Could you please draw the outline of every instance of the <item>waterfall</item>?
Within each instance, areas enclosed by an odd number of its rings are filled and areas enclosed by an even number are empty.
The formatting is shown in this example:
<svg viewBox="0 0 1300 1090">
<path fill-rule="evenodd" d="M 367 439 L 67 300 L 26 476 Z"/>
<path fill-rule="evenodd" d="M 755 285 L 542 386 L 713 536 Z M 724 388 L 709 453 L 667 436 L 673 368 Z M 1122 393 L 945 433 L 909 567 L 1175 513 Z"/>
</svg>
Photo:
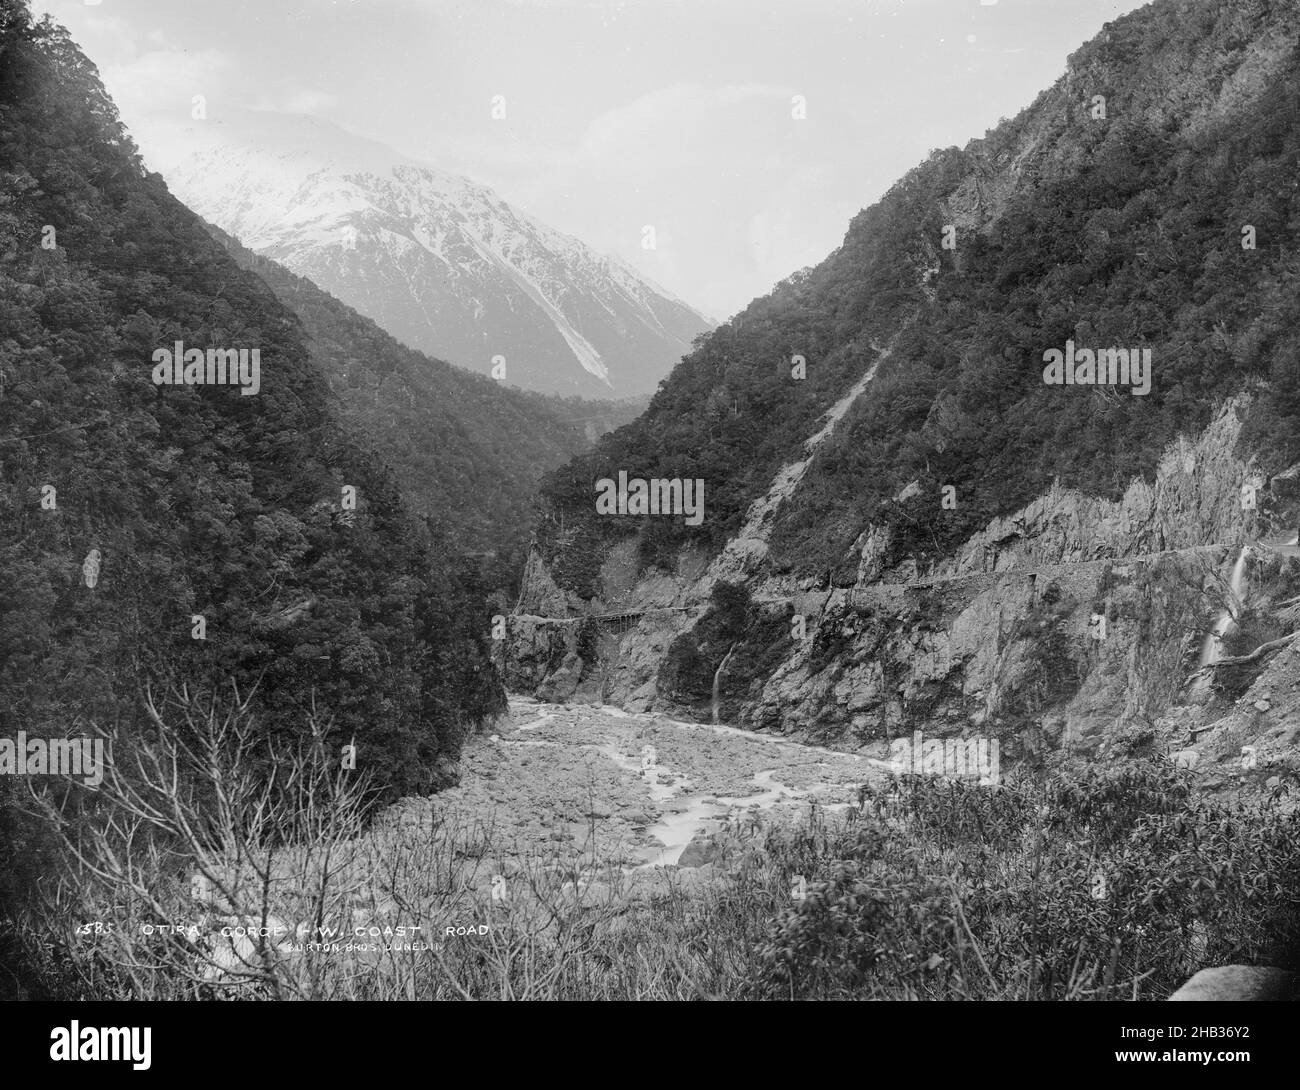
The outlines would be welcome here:
<svg viewBox="0 0 1300 1090">
<path fill-rule="evenodd" d="M 1204 669 L 1218 661 L 1222 656 L 1222 639 L 1231 629 L 1243 603 L 1243 588 L 1245 569 L 1250 547 L 1244 545 L 1230 575 L 1227 600 L 1212 630 L 1205 637 L 1198 664 L 1198 669 Z M 1208 675 L 1202 675 L 1195 686 L 1198 691 L 1208 687 Z"/>
<path fill-rule="evenodd" d="M 716 725 L 719 721 L 720 687 L 720 679 L 727 664 L 739 643 L 734 643 L 722 660 L 713 678 L 711 712 L 711 722 Z"/>
</svg>

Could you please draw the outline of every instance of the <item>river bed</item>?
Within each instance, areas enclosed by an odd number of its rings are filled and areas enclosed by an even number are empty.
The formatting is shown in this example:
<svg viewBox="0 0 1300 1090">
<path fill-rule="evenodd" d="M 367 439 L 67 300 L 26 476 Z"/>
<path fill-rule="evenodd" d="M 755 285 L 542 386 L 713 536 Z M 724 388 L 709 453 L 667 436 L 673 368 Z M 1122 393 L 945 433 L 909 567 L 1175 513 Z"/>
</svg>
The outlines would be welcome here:
<svg viewBox="0 0 1300 1090">
<path fill-rule="evenodd" d="M 861 783 L 884 776 L 883 761 L 720 725 L 692 723 L 652 713 L 631 713 L 615 707 L 546 704 L 527 697 L 514 697 L 495 734 L 471 738 L 462 757 L 462 784 L 429 799 L 406 799 L 399 805 L 410 808 L 430 807 L 451 818 L 492 828 L 491 839 L 503 869 L 524 854 L 567 850 L 620 866 L 627 873 L 678 865 L 692 841 L 718 831 L 726 821 L 757 813 L 793 817 L 812 803 L 837 810 L 854 802 Z"/>
</svg>

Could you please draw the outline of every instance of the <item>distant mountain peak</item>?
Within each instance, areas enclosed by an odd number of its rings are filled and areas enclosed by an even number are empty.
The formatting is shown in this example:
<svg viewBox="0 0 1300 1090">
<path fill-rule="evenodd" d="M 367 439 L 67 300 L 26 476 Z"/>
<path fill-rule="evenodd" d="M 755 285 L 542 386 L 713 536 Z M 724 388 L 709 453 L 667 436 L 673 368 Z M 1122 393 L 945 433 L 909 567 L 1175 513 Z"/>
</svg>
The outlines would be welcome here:
<svg viewBox="0 0 1300 1090">
<path fill-rule="evenodd" d="M 485 184 L 417 161 L 323 121 L 302 115 L 244 114 L 237 125 L 194 125 L 184 131 L 186 152 L 156 164 L 176 194 L 202 216 L 348 303 L 411 346 L 479 372 L 490 372 L 496 357 L 505 358 L 507 384 L 548 392 L 628 396 L 652 392 L 711 321 L 619 259 L 601 254 L 509 204 Z"/>
</svg>

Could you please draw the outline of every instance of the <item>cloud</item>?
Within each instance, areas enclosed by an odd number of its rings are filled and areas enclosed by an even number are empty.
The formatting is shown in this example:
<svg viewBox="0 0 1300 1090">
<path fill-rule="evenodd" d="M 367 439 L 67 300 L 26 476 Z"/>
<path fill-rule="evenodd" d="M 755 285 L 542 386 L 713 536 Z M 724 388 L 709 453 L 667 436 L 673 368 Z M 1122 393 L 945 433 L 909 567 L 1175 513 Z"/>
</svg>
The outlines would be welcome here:
<svg viewBox="0 0 1300 1090">
<path fill-rule="evenodd" d="M 485 178 L 506 196 L 543 220 L 621 258 L 706 311 L 727 315 L 796 269 L 821 259 L 840 242 L 847 219 L 861 204 L 828 199 L 825 191 L 832 181 L 825 169 L 800 161 L 801 124 L 790 116 L 793 88 L 776 84 L 749 83 L 714 86 L 679 83 L 652 91 L 591 118 L 574 145 L 539 156 L 533 147 L 491 148 L 478 161 L 466 160 L 461 169 Z M 656 247 L 649 251 L 642 246 L 644 226 L 654 227 Z"/>
<path fill-rule="evenodd" d="M 1023 105 L 1056 76 L 1066 54 L 1108 18 L 1144 0 L 1052 0 L 979 6 L 976 0 L 395 0 L 225 0 L 218 4 L 176 4 L 174 0 L 33 0 L 63 23 L 96 64 L 143 152 L 182 150 L 208 133 L 235 133 L 240 109 L 303 113 L 334 122 L 438 166 L 481 180 L 539 219 L 620 257 L 703 310 L 728 314 L 800 267 L 814 263 L 839 245 L 850 218 L 934 147 L 963 142 Z M 489 98 L 507 95 L 509 120 L 490 119 Z M 192 96 L 205 95 L 209 121 L 190 121 Z M 791 118 L 791 96 L 807 95 L 807 120 Z M 657 249 L 641 249 L 642 226 L 655 226 Z"/>
<path fill-rule="evenodd" d="M 338 95 L 310 87 L 290 85 L 264 91 L 253 105 L 253 109 L 286 113 L 300 113 L 324 116 L 339 105 L 340 100 Z"/>
<path fill-rule="evenodd" d="M 187 51 L 175 49 L 149 51 L 126 63 L 104 65 L 100 70 L 105 84 L 125 118 L 150 110 L 189 115 L 193 96 L 204 95 L 210 112 L 221 102 L 230 98 L 229 89 L 239 83 L 238 66 L 230 55 L 218 50 Z"/>
<path fill-rule="evenodd" d="M 685 128 L 707 124 L 719 112 L 738 105 L 767 100 L 788 100 L 795 93 L 792 89 L 756 84 L 716 87 L 712 88 L 689 84 L 677 84 L 644 94 L 629 104 L 602 113 L 589 123 L 579 149 L 579 155 L 602 155 L 613 145 L 628 145 L 647 135 L 658 136 L 665 125 Z"/>
</svg>

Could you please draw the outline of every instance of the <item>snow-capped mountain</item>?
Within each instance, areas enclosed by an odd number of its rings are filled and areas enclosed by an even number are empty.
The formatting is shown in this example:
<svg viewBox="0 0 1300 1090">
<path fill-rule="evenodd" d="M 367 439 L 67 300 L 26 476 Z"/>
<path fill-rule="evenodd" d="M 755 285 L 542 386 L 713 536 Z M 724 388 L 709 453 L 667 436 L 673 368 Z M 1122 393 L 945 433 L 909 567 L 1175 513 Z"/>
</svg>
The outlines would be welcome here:
<svg viewBox="0 0 1300 1090">
<path fill-rule="evenodd" d="M 512 207 L 484 184 L 412 161 L 379 144 L 303 115 L 256 114 L 236 127 L 200 121 L 170 145 L 187 149 L 165 161 L 152 160 L 176 195 L 200 215 L 354 307 L 412 347 L 473 370 L 492 373 L 495 357 L 503 357 L 506 383 L 545 392 L 601 397 L 649 394 L 712 322 L 617 259 L 603 255 Z"/>
</svg>

